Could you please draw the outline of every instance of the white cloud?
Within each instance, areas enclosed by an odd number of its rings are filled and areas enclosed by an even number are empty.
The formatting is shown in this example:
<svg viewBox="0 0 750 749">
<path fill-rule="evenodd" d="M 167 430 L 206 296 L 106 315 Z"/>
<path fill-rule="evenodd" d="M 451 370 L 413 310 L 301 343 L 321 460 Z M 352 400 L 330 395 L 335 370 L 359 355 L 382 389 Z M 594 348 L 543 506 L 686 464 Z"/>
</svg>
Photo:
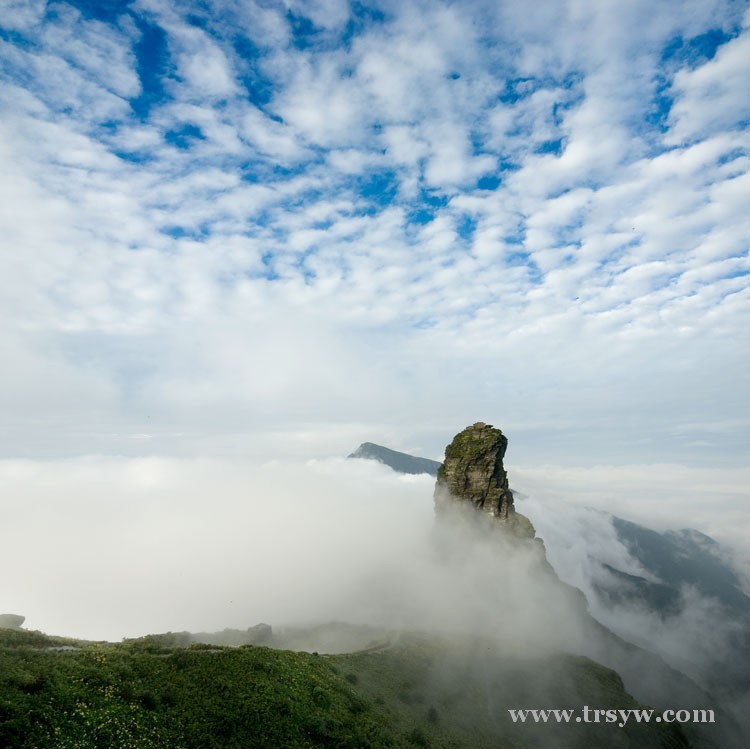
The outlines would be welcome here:
<svg viewBox="0 0 750 749">
<path fill-rule="evenodd" d="M 256 108 L 249 106 L 244 110 L 239 130 L 243 137 L 255 146 L 260 153 L 269 155 L 285 162 L 294 162 L 300 160 L 308 154 L 298 140 L 299 136 L 294 130 L 283 124 L 270 119 Z M 355 173 L 361 169 L 354 169 Z"/>
<path fill-rule="evenodd" d="M 215 97 L 220 98 L 228 96 L 236 92 L 236 86 L 231 65 L 222 51 L 205 33 L 198 29 L 183 26 L 170 29 L 173 39 L 177 40 L 178 73 L 192 90 L 188 95 L 190 99 L 194 98 Z"/>
<path fill-rule="evenodd" d="M 273 100 L 273 107 L 283 120 L 312 143 L 325 146 L 344 146 L 361 142 L 364 137 L 364 121 L 367 115 L 361 94 L 353 79 L 346 76 L 344 70 L 345 60 L 336 55 L 321 55 L 320 60 L 298 59 L 288 84 Z"/>
<path fill-rule="evenodd" d="M 141 90 L 140 81 L 135 69 L 135 56 L 132 51 L 133 35 L 96 20 L 84 20 L 78 11 L 63 3 L 55 5 L 55 24 L 45 26 L 41 41 L 44 47 L 51 53 L 73 64 L 103 89 L 108 90 L 124 98 L 136 98 Z"/>
<path fill-rule="evenodd" d="M 35 27 L 41 20 L 43 16 L 46 4 L 46 0 L 0 0 L 0 12 L 1 22 L 4 27 L 11 29 L 26 30 Z"/>
<path fill-rule="evenodd" d="M 668 143 L 679 144 L 697 137 L 702 139 L 711 134 L 741 127 L 746 128 L 750 113 L 750 84 L 747 73 L 750 62 L 750 30 L 746 27 L 740 35 L 720 47 L 713 59 L 692 70 L 682 69 L 675 76 L 672 91 L 675 101 L 669 114 L 673 125 L 667 138 Z"/>
<path fill-rule="evenodd" d="M 490 156 L 472 157 L 471 152 L 471 144 L 468 134 L 462 126 L 457 127 L 446 123 L 441 126 L 426 128 L 432 151 L 425 167 L 425 180 L 428 185 L 451 192 L 457 186 L 476 181 L 482 175 L 492 170 L 495 165 L 495 159 Z"/>
</svg>

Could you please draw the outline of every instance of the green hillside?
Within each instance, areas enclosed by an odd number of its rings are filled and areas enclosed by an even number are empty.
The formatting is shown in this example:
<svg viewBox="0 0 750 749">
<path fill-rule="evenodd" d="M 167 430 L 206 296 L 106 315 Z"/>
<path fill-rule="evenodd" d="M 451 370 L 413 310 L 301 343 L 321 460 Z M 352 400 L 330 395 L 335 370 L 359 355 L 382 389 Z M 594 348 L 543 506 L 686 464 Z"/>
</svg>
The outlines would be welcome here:
<svg viewBox="0 0 750 749">
<path fill-rule="evenodd" d="M 0 630 L 0 747 L 23 749 L 236 749 L 295 747 L 509 747 L 688 747 L 679 727 L 630 724 L 622 728 L 604 723 L 513 724 L 507 708 L 637 708 L 637 703 L 625 693 L 619 675 L 584 658 L 562 655 L 528 658 L 499 656 L 490 641 L 450 640 L 423 635 L 402 635 L 396 644 L 377 651 L 328 656 L 250 646 L 235 648 L 195 645 L 188 647 L 165 647 L 166 638 L 154 636 L 119 644 L 78 642 L 20 630 Z"/>
</svg>

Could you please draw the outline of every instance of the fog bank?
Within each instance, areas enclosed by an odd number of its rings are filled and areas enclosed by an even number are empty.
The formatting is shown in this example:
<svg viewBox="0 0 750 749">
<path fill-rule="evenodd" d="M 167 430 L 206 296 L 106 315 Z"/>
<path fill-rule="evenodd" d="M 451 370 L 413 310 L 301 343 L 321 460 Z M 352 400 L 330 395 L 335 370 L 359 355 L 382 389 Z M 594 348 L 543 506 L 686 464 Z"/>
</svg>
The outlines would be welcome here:
<svg viewBox="0 0 750 749">
<path fill-rule="evenodd" d="M 26 615 L 26 627 L 60 635 L 111 640 L 170 630 L 213 631 L 229 627 L 242 629 L 262 621 L 281 626 L 336 620 L 400 627 L 484 627 L 488 633 L 523 624 L 529 639 L 575 648 L 574 635 L 558 622 L 556 635 L 534 627 L 558 593 L 536 574 L 534 557 L 503 548 L 491 550 L 468 539 L 454 538 L 455 546 L 472 546 L 471 554 L 455 555 L 447 565 L 437 558 L 433 544 L 433 479 L 428 476 L 401 476 L 374 462 L 337 459 L 299 463 L 273 462 L 255 465 L 238 461 L 90 457 L 52 462 L 0 461 L 3 522 L 0 531 L 0 609 Z M 550 560 L 568 581 L 587 591 L 589 556 L 593 552 L 637 575 L 639 571 L 607 534 L 606 524 L 583 524 L 569 486 L 556 498 L 554 486 L 544 485 L 544 472 L 510 467 L 511 485 L 524 490 L 530 484 L 538 495 L 517 501 L 518 508 L 531 516 L 547 545 Z"/>
<path fill-rule="evenodd" d="M 539 546 L 508 544 L 499 533 L 480 539 L 471 528 L 449 526 L 436 543 L 431 476 L 401 476 L 374 462 L 337 460 L 251 465 L 239 462 L 198 460 L 89 458 L 48 463 L 9 461 L 0 464 L 6 521 L 0 532 L 0 564 L 3 570 L 0 607 L 27 616 L 26 626 L 61 635 L 112 640 L 155 632 L 242 629 L 265 621 L 277 628 L 336 620 L 391 628 L 470 632 L 512 641 L 516 647 L 577 649 L 579 601 L 542 566 Z"/>
</svg>

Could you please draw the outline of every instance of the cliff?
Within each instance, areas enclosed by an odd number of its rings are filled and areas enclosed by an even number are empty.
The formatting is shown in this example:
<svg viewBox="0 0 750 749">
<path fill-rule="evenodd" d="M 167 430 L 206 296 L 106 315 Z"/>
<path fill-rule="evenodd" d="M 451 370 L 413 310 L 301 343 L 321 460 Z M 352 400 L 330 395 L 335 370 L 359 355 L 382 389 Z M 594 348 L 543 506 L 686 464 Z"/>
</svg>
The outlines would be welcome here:
<svg viewBox="0 0 750 749">
<path fill-rule="evenodd" d="M 515 510 L 514 499 L 503 462 L 508 442 L 501 430 L 479 421 L 457 434 L 445 450 L 445 459 L 438 471 L 434 495 L 436 512 L 438 518 L 464 510 L 473 510 L 488 516 L 496 523 L 519 538 L 534 538 L 535 532 L 530 520 Z"/>
</svg>

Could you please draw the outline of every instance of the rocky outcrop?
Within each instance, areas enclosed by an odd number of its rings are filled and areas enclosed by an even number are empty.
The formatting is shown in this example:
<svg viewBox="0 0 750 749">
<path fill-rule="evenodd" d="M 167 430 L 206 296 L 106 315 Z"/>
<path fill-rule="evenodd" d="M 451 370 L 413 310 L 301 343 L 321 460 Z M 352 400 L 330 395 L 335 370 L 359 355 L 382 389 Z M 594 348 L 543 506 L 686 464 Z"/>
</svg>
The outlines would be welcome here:
<svg viewBox="0 0 750 749">
<path fill-rule="evenodd" d="M 0 628 L 5 628 L 16 629 L 21 628 L 25 620 L 25 616 L 7 613 L 5 614 L 0 614 Z"/>
<path fill-rule="evenodd" d="M 273 637 L 273 631 L 271 625 L 264 623 L 260 623 L 247 629 L 248 642 L 255 645 L 260 645 L 269 644 Z"/>
<path fill-rule="evenodd" d="M 515 510 L 513 493 L 509 487 L 508 479 L 503 462 L 508 442 L 501 430 L 479 421 L 460 432 L 446 448 L 444 462 L 438 471 L 434 497 L 438 518 L 457 510 L 470 509 L 489 516 L 519 537 L 534 538 L 535 532 L 529 520 Z"/>
</svg>

